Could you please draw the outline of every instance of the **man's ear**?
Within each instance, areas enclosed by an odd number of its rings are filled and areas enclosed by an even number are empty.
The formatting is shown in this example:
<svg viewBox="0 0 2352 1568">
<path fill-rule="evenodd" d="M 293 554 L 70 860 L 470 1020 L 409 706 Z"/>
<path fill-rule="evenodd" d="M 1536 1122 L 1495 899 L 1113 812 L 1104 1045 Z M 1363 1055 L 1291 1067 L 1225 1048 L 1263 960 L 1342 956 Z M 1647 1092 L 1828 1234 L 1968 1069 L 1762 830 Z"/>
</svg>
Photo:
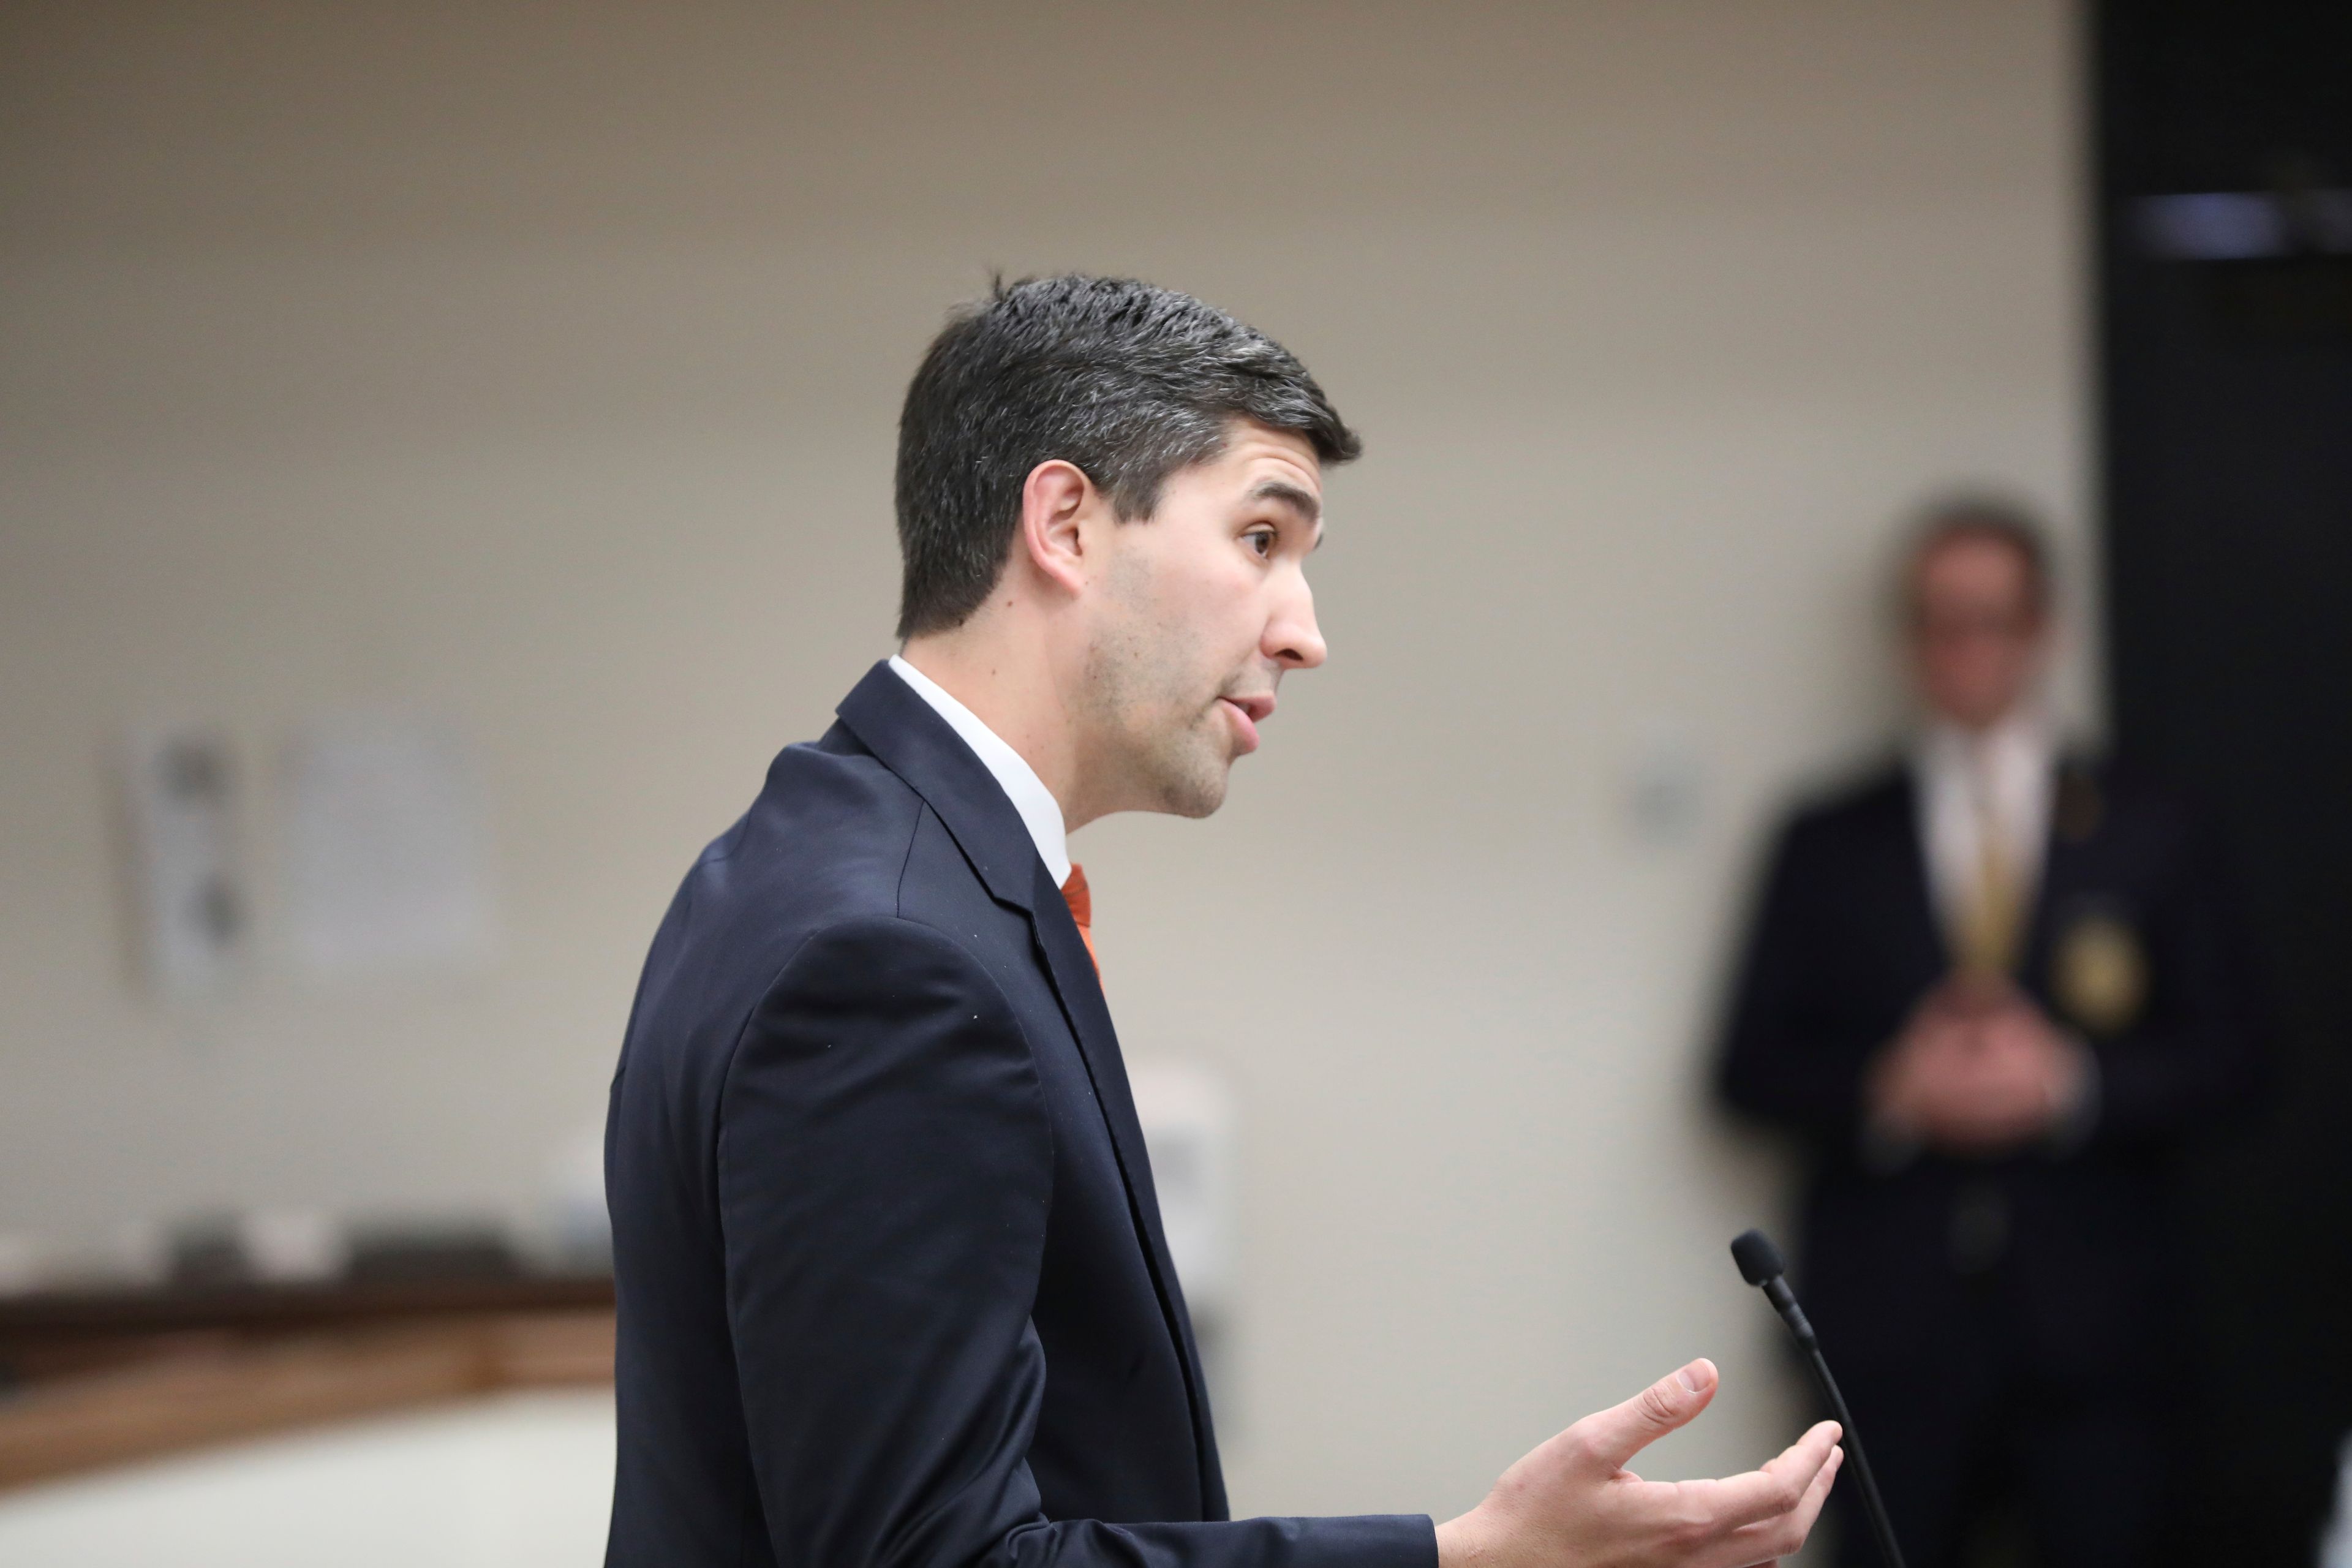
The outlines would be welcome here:
<svg viewBox="0 0 2352 1568">
<path fill-rule="evenodd" d="M 1081 591 L 1087 574 L 1083 523 L 1106 502 L 1085 472 L 1067 460 L 1055 459 L 1040 464 L 1029 473 L 1024 484 L 1017 548 L 1034 570 L 1072 595 Z"/>
</svg>

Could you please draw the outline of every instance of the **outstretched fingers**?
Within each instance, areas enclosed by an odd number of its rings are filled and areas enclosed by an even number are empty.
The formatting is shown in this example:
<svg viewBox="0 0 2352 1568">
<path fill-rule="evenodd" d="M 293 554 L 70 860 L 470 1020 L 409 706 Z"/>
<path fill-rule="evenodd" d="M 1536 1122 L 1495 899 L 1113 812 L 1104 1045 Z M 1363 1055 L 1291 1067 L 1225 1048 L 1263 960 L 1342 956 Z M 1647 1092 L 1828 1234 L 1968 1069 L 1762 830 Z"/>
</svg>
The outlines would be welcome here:
<svg viewBox="0 0 2352 1568">
<path fill-rule="evenodd" d="M 1798 1441 L 1759 1469 L 1720 1479 L 1685 1482 L 1693 1510 L 1718 1528 L 1727 1531 L 1790 1515 L 1801 1507 L 1810 1491 L 1830 1468 L 1842 1433 L 1836 1423 L 1824 1421 L 1806 1432 Z"/>
<path fill-rule="evenodd" d="M 1805 1490 L 1798 1505 L 1787 1513 L 1753 1521 L 1732 1532 L 1726 1540 L 1726 1551 L 1710 1558 L 1706 1568 L 1748 1568 L 1794 1554 L 1803 1546 L 1828 1497 L 1843 1460 L 1843 1447 L 1835 1446 Z"/>
</svg>

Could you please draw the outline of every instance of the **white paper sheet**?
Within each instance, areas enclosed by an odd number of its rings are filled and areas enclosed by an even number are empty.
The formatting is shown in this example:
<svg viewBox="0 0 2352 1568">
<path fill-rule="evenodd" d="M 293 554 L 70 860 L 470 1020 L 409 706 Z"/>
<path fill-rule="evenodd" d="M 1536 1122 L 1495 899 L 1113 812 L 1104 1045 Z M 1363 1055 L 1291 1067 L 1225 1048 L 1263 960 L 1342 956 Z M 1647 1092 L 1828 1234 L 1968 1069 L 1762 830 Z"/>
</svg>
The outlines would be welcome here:
<svg viewBox="0 0 2352 1568">
<path fill-rule="evenodd" d="M 495 929 L 487 828 L 479 783 L 461 732 L 450 722 L 392 712 L 352 711 L 318 720 L 306 727 L 290 749 L 285 859 L 290 948 L 300 965 L 321 976 L 478 966 L 493 954 Z"/>
</svg>

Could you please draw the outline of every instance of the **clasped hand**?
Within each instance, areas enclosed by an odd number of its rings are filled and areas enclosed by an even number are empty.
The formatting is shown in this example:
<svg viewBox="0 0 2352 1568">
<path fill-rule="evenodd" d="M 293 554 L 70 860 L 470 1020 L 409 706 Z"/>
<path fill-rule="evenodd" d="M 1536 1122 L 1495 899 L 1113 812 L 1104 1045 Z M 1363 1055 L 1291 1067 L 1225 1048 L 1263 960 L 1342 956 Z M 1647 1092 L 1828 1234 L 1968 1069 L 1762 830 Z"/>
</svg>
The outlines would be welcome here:
<svg viewBox="0 0 2352 1568">
<path fill-rule="evenodd" d="M 1579 1421 L 1512 1465 L 1477 1509 L 1437 1527 L 1440 1568 L 1748 1568 L 1774 1562 L 1801 1548 L 1843 1462 L 1840 1427 L 1824 1421 L 1761 1468 L 1727 1479 L 1668 1482 L 1646 1481 L 1626 1468 L 1641 1448 L 1694 1418 L 1710 1402 L 1719 1381 L 1714 1365 L 1702 1358 L 1622 1404 Z"/>
<path fill-rule="evenodd" d="M 2027 997 L 2003 984 L 1956 979 L 1934 990 L 1921 1002 L 1899 1036 L 1873 1066 L 1866 1087 L 1870 1112 L 1880 1123 L 1933 1146 L 1967 1153 L 1993 1153 L 2050 1133 L 2083 1093 L 2086 1071 L 2080 1047 L 2061 1032 Z"/>
</svg>

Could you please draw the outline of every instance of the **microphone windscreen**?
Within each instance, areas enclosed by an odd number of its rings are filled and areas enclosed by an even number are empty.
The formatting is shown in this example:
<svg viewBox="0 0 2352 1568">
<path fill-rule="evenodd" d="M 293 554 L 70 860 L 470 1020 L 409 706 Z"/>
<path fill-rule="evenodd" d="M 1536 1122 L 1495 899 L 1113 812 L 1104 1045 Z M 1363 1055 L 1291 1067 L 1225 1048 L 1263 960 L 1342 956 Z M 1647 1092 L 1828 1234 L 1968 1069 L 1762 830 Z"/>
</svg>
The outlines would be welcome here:
<svg viewBox="0 0 2352 1568">
<path fill-rule="evenodd" d="M 1748 1229 L 1730 1243 L 1730 1250 L 1745 1281 L 1751 1286 L 1760 1286 L 1785 1272 L 1784 1262 L 1777 1247 L 1760 1229 Z"/>
</svg>

